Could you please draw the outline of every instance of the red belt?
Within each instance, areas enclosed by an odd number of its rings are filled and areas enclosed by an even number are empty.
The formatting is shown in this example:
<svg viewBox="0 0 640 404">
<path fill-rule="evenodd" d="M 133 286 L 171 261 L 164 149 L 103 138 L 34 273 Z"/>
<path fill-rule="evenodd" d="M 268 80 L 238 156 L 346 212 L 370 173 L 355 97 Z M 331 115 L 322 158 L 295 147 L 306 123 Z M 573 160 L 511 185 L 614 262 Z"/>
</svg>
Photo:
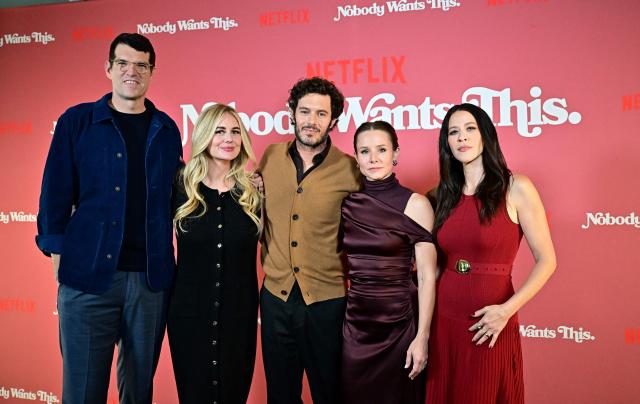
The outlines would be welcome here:
<svg viewBox="0 0 640 404">
<path fill-rule="evenodd" d="M 446 269 L 464 275 L 472 273 L 476 273 L 500 275 L 511 275 L 512 264 L 500 264 L 484 263 L 468 261 L 463 259 L 459 259 L 454 263 L 448 262 Z"/>
</svg>

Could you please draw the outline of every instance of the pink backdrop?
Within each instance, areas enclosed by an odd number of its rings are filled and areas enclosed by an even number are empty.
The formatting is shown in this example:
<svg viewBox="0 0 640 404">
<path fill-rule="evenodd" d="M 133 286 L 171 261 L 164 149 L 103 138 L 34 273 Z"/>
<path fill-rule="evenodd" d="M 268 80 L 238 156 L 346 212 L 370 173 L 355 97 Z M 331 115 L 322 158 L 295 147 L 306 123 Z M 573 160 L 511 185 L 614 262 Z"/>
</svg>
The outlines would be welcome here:
<svg viewBox="0 0 640 404">
<path fill-rule="evenodd" d="M 238 2 L 202 0 L 172 2 L 97 0 L 80 3 L 1 10 L 0 15 L 0 142 L 1 158 L 0 243 L 2 254 L 0 290 L 0 400 L 58 402 L 61 396 L 61 369 L 55 308 L 56 290 L 50 263 L 34 246 L 35 220 L 42 171 L 55 120 L 68 106 L 96 99 L 111 89 L 103 71 L 110 41 L 117 32 L 141 32 L 151 38 L 159 58 L 148 97 L 176 120 L 187 143 L 198 112 L 209 102 L 233 103 L 244 115 L 259 157 L 267 144 L 292 138 L 285 107 L 287 91 L 298 78 L 317 73 L 334 80 L 347 97 L 347 110 L 332 138 L 345 152 L 351 152 L 352 133 L 362 121 L 375 118 L 390 120 L 399 131 L 401 152 L 397 173 L 403 183 L 421 193 L 435 186 L 437 175 L 437 129 L 450 103 L 476 102 L 492 113 L 511 170 L 527 174 L 537 185 L 547 209 L 558 256 L 558 271 L 538 296 L 520 312 L 528 403 L 636 403 L 640 394 L 640 305 L 638 301 L 640 235 L 638 169 L 640 98 L 638 67 L 640 60 L 640 3 L 632 0 L 607 1 L 549 0 L 297 1 L 291 0 Z M 167 341 L 156 376 L 155 403 L 177 403 Z M 258 356 L 250 403 L 266 403 L 262 362 Z M 533 262 L 525 242 L 515 267 L 514 283 L 521 284 Z M 110 403 L 118 399 L 112 385 Z"/>
</svg>

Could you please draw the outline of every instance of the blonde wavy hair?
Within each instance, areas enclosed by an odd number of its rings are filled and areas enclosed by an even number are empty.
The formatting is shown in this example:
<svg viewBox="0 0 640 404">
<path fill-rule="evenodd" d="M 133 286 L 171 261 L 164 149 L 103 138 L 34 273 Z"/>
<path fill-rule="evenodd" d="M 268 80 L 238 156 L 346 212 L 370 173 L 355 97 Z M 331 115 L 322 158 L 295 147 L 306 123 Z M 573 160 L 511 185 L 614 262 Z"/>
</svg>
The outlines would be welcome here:
<svg viewBox="0 0 640 404">
<path fill-rule="evenodd" d="M 206 213 L 207 207 L 203 197 L 198 191 L 198 185 L 206 178 L 208 167 L 208 161 L 211 157 L 208 150 L 216 130 L 225 112 L 231 115 L 238 121 L 241 133 L 241 149 L 239 154 L 231 163 L 230 169 L 224 180 L 232 179 L 235 184 L 231 190 L 231 194 L 245 212 L 256 225 L 258 233 L 262 228 L 262 222 L 258 214 L 261 204 L 262 196 L 252 183 L 250 179 L 254 172 L 246 169 L 249 160 L 255 165 L 256 160 L 248 134 L 238 113 L 230 106 L 223 104 L 216 104 L 205 109 L 200 115 L 196 122 L 192 135 L 191 157 L 182 171 L 182 179 L 188 200 L 178 208 L 173 219 L 175 225 L 184 232 L 183 223 L 188 216 L 202 207 L 195 218 L 201 217 Z"/>
</svg>

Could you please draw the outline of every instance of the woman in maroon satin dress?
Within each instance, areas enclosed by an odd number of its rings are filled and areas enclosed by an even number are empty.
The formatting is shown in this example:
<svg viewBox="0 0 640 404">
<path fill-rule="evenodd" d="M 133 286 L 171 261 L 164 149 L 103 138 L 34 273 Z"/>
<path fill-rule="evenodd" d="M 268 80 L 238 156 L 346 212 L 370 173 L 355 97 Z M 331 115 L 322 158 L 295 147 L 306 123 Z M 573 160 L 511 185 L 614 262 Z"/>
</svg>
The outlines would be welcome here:
<svg viewBox="0 0 640 404">
<path fill-rule="evenodd" d="M 435 298 L 436 254 L 430 232 L 433 221 L 433 212 L 427 199 L 400 185 L 391 170 L 397 163 L 399 149 L 397 136 L 392 126 L 384 121 L 363 123 L 356 131 L 354 138 L 356 158 L 363 176 L 363 190 L 348 196 L 343 203 L 342 212 L 344 237 L 343 244 L 347 257 L 350 284 L 343 330 L 343 353 L 342 378 L 343 400 L 344 404 L 406 404 L 421 403 L 424 399 L 424 380 L 422 371 L 426 365 L 429 330 Z M 411 277 L 414 262 L 417 268 L 418 284 L 417 289 Z"/>
<path fill-rule="evenodd" d="M 452 107 L 444 118 L 439 140 L 440 168 L 440 182 L 438 187 L 435 232 L 441 254 L 442 272 L 438 282 L 436 309 L 432 325 L 427 376 L 427 404 L 473 403 L 477 404 L 524 403 L 524 395 L 521 346 L 516 312 L 539 291 L 556 267 L 555 255 L 542 203 L 536 189 L 527 177 L 510 173 L 500 149 L 495 128 L 489 116 L 478 107 L 468 103 Z M 511 281 L 511 269 L 523 234 L 526 238 L 536 262 L 526 282 L 515 293 Z"/>
</svg>

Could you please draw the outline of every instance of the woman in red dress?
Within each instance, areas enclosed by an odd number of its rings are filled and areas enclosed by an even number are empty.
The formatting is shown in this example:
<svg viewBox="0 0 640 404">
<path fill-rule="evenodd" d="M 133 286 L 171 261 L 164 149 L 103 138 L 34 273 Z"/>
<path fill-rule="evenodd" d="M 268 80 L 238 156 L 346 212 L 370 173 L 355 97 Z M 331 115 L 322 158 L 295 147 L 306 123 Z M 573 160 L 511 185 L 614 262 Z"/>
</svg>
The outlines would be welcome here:
<svg viewBox="0 0 640 404">
<path fill-rule="evenodd" d="M 440 251 L 441 274 L 438 281 L 435 312 L 431 332 L 427 378 L 427 404 L 484 403 L 524 403 L 522 360 L 517 311 L 539 291 L 556 268 L 555 254 L 542 202 L 532 182 L 525 176 L 511 173 L 507 167 L 498 142 L 496 130 L 489 116 L 478 106 L 462 103 L 451 108 L 444 118 L 439 138 L 440 182 L 437 191 L 437 203 L 434 230 Z M 536 261 L 524 284 L 515 292 L 511 282 L 511 269 L 523 234 Z"/>
</svg>

